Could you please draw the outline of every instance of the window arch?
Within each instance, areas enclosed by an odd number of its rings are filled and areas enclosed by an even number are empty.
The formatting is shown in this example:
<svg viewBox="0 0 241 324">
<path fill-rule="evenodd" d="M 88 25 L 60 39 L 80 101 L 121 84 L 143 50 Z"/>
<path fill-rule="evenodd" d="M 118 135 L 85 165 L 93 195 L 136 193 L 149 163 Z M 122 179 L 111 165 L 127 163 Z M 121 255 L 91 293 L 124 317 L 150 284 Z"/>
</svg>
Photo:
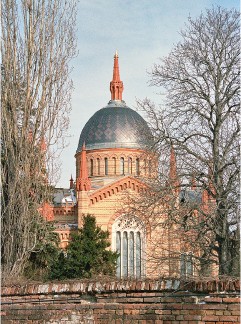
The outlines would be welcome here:
<svg viewBox="0 0 241 324">
<path fill-rule="evenodd" d="M 144 172 L 146 176 L 147 170 L 147 163 L 145 158 L 144 163 Z"/>
<path fill-rule="evenodd" d="M 130 157 L 128 157 L 128 173 L 131 174 L 132 174 L 132 158 Z"/>
<path fill-rule="evenodd" d="M 90 176 L 93 176 L 93 159 L 90 159 Z"/>
<path fill-rule="evenodd" d="M 124 157 L 121 157 L 120 160 L 120 174 L 123 175 L 124 175 L 124 170 L 125 172 L 124 167 Z"/>
<path fill-rule="evenodd" d="M 139 158 L 136 158 L 136 175 L 139 175 L 140 173 L 140 162 Z"/>
<path fill-rule="evenodd" d="M 108 175 L 108 158 L 105 158 L 104 160 L 104 164 L 105 170 L 104 168 L 105 172 L 105 175 Z"/>
<path fill-rule="evenodd" d="M 101 159 L 97 158 L 97 175 L 100 175 L 100 160 Z"/>
<path fill-rule="evenodd" d="M 116 175 L 116 158 L 114 157 L 112 158 L 113 164 L 113 174 Z"/>
<path fill-rule="evenodd" d="M 183 253 L 181 254 L 180 263 L 180 275 L 185 278 L 193 275 L 193 257 L 191 253 Z"/>
<path fill-rule="evenodd" d="M 116 270 L 117 277 L 134 277 L 139 278 L 143 276 L 145 271 L 144 266 L 145 265 L 144 258 L 144 252 L 145 232 L 143 224 L 137 217 L 130 215 L 123 215 L 116 220 L 112 227 L 112 245 L 113 249 L 117 251 L 119 255 L 117 262 L 117 272 Z"/>
</svg>

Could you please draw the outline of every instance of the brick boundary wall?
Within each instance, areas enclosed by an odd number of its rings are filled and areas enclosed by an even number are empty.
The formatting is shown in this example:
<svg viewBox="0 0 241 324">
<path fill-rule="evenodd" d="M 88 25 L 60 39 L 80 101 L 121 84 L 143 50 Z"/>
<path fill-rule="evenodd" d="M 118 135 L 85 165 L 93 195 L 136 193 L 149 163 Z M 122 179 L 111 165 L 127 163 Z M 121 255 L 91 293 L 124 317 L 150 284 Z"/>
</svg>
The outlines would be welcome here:
<svg viewBox="0 0 241 324">
<path fill-rule="evenodd" d="M 119 324 L 123 323 L 128 324 L 134 323 L 147 324 L 151 323 L 158 324 L 202 324 L 206 323 L 213 324 L 235 324 L 240 323 L 240 284 L 239 280 L 207 281 L 182 281 L 175 279 L 162 279 L 158 280 L 133 280 L 100 282 L 102 281 L 82 281 L 60 282 L 40 284 L 28 284 L 23 286 L 2 287 L 1 323 L 56 323 Z"/>
</svg>

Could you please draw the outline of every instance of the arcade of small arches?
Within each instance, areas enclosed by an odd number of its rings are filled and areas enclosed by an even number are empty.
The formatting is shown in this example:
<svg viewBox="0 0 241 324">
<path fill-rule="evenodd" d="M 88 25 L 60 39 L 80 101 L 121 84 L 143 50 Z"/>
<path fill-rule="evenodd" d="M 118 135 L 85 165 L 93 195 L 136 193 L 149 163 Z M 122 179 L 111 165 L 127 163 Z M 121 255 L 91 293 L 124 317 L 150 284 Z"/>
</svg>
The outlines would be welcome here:
<svg viewBox="0 0 241 324">
<path fill-rule="evenodd" d="M 64 215 L 66 214 L 75 215 L 75 209 L 73 208 L 69 209 L 61 208 L 54 208 L 53 211 L 54 214 L 57 215 L 61 215 L 65 214 Z M 74 205 L 73 206 L 74 208 Z"/>
<path fill-rule="evenodd" d="M 120 176 L 127 175 L 140 176 L 144 176 L 151 177 L 155 168 L 153 164 L 154 164 L 154 160 L 146 154 L 130 154 L 123 154 L 123 152 L 118 154 L 110 154 L 104 152 L 101 154 L 95 154 L 87 153 L 88 174 L 90 177 L 107 176 Z M 80 161 L 77 161 L 77 169 L 79 169 Z"/>
<path fill-rule="evenodd" d="M 103 159 L 98 158 L 94 159 L 92 157 L 89 161 L 89 172 L 90 176 L 111 175 L 119 175 L 132 174 L 139 175 L 140 173 L 140 160 L 141 159 L 137 158 L 133 161 L 132 157 L 128 157 L 126 161 L 124 157 L 120 157 L 119 161 L 116 157 L 114 157 L 110 158 L 106 157 Z M 105 174 L 101 174 L 101 170 L 103 170 Z M 119 164 L 119 168 L 118 169 L 117 164 Z"/>
</svg>

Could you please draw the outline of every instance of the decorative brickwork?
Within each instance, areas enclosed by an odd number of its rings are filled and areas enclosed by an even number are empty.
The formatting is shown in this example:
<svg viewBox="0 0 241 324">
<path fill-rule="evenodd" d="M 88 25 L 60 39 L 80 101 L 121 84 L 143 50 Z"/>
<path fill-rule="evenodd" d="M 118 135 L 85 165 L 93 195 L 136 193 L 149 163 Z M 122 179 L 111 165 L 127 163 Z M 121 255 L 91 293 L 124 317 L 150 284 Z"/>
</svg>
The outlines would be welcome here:
<svg viewBox="0 0 241 324">
<path fill-rule="evenodd" d="M 193 182 L 191 190 L 180 190 L 180 179 L 178 178 L 175 148 L 171 146 L 169 176 L 164 190 L 157 191 L 156 180 L 159 176 L 162 158 L 157 155 L 152 149 L 155 142 L 147 123 L 137 112 L 128 107 L 122 99 L 123 83 L 120 79 L 118 57 L 117 52 L 114 57 L 113 79 L 110 84 L 111 99 L 107 105 L 96 112 L 86 123 L 80 135 L 79 142 L 75 156 L 76 160 L 76 169 L 75 182 L 71 175 L 69 189 L 58 188 L 56 192 L 53 205 L 43 205 L 42 214 L 46 219 L 55 221 L 56 231 L 59 235 L 61 248 L 66 248 L 71 237 L 72 232 L 83 226 L 83 215 L 90 214 L 95 216 L 97 225 L 110 232 L 111 249 L 118 252 L 119 256 L 117 270 L 117 277 L 143 277 L 154 278 L 162 276 L 168 277 L 181 276 L 190 278 L 198 275 L 201 267 L 199 260 L 202 252 L 195 244 L 183 243 L 186 233 L 179 229 L 176 221 L 170 226 L 169 210 L 173 209 L 181 215 L 181 209 L 185 216 L 190 214 L 189 208 L 179 208 L 179 203 L 194 202 L 207 213 L 211 209 L 210 198 L 207 191 L 202 192 Z M 139 219 L 137 223 L 143 224 L 141 232 L 133 227 L 120 231 L 114 226 L 115 222 L 126 216 L 135 219 Z M 217 272 L 218 265 L 206 270 L 206 275 L 214 276 Z M 196 232 L 189 231 L 189 237 L 194 243 Z M 194 210 L 193 215 L 198 219 L 198 212 Z"/>
<path fill-rule="evenodd" d="M 131 281 L 110 281 L 106 282 L 90 281 L 76 281 L 65 283 L 31 284 L 24 286 L 2 287 L 2 323 L 103 323 L 138 323 L 145 324 L 149 323 L 162 324 L 238 324 L 240 319 L 239 305 L 240 301 L 239 295 L 240 287 L 240 281 L 225 281 L 187 282 L 174 279 L 165 279 L 161 280 Z"/>
</svg>

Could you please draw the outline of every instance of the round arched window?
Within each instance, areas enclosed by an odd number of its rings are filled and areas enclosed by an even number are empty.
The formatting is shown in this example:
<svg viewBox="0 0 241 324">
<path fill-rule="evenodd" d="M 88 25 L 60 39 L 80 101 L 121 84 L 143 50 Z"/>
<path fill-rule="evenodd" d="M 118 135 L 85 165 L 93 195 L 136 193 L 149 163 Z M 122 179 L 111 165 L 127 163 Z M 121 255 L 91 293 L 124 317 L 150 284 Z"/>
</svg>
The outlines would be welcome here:
<svg viewBox="0 0 241 324">
<path fill-rule="evenodd" d="M 145 268 L 144 256 L 145 236 L 145 231 L 143 223 L 135 216 L 127 215 L 123 215 L 116 220 L 112 227 L 112 245 L 113 249 L 117 251 L 119 255 L 117 262 L 117 277 L 134 277 L 139 278 L 144 276 Z"/>
</svg>

